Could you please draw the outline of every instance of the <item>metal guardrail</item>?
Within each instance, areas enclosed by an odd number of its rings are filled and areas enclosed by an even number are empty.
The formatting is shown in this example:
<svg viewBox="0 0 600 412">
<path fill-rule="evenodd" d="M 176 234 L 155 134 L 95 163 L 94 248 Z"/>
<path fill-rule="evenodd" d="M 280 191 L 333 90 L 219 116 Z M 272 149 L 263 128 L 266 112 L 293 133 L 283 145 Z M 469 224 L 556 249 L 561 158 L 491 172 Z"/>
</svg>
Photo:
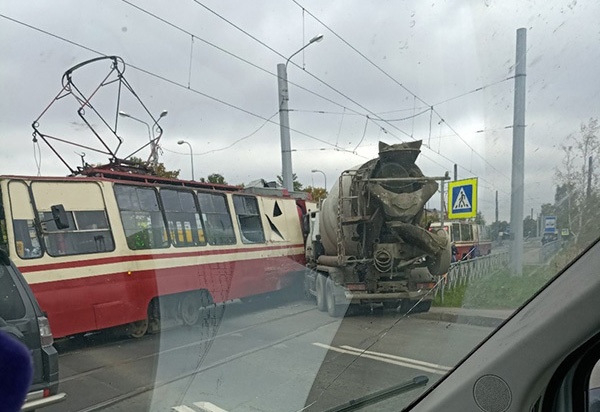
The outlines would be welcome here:
<svg viewBox="0 0 600 412">
<path fill-rule="evenodd" d="M 546 262 L 559 251 L 562 245 L 562 241 L 557 240 L 550 242 L 546 243 L 541 247 L 540 251 L 539 260 L 541 264 Z"/>
<path fill-rule="evenodd" d="M 502 252 L 456 262 L 452 263 L 447 274 L 443 276 L 434 292 L 436 297 L 439 292 L 443 303 L 446 289 L 451 290 L 458 286 L 466 284 L 474 280 L 482 277 L 489 273 L 502 267 L 507 267 L 509 260 L 509 252 Z"/>
</svg>

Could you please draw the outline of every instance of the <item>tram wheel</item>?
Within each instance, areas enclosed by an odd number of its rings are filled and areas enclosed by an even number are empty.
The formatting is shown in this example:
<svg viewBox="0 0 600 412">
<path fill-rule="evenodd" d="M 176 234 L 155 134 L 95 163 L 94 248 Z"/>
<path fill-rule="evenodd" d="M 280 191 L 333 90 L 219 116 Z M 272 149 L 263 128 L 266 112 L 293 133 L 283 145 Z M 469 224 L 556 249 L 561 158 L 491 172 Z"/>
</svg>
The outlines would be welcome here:
<svg viewBox="0 0 600 412">
<path fill-rule="evenodd" d="M 129 335 L 130 337 L 135 338 L 140 338 L 144 336 L 148 330 L 148 327 L 149 323 L 147 318 L 145 319 L 134 322 L 132 322 L 128 325 Z"/>
<path fill-rule="evenodd" d="M 198 321 L 200 317 L 200 307 L 202 306 L 200 297 L 195 293 L 185 293 L 179 301 L 179 315 L 183 322 L 187 326 L 194 326 Z"/>
</svg>

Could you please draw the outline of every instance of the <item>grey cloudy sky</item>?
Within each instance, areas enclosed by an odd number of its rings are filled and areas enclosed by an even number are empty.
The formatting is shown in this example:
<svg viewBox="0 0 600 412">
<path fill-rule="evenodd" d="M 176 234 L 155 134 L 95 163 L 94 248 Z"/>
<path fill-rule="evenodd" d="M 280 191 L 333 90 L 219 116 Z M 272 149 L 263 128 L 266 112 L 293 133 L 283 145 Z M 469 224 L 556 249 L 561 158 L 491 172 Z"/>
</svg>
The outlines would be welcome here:
<svg viewBox="0 0 600 412">
<path fill-rule="evenodd" d="M 323 176 L 310 170 L 324 170 L 330 187 L 341 171 L 376 156 L 379 139 L 391 143 L 419 138 L 425 143 L 419 163 L 426 174 L 438 176 L 458 165 L 460 178 L 480 177 L 480 207 L 489 222 L 494 218 L 494 191 L 499 190 L 501 220 L 509 217 L 510 174 L 512 131 L 514 72 L 516 29 L 528 28 L 525 211 L 537 213 L 540 203 L 553 201 L 554 169 L 561 160 L 559 145 L 585 121 L 598 115 L 600 45 L 600 4 L 596 1 L 434 1 L 353 1 L 279 0 L 255 2 L 237 1 L 180 0 L 172 2 L 146 1 L 0 1 L 0 15 L 2 95 L 0 105 L 0 174 L 38 174 L 31 137 L 31 124 L 59 91 L 61 75 L 71 66 L 99 55 L 80 46 L 108 55 L 119 55 L 127 63 L 152 74 L 127 67 L 126 78 L 152 113 L 170 112 L 161 122 L 164 129 L 161 160 L 171 169 L 181 169 L 183 178 L 191 177 L 188 147 L 176 145 L 183 138 L 193 145 L 196 177 L 221 172 L 230 184 L 245 183 L 258 178 L 273 180 L 281 171 L 276 67 L 317 33 L 323 33 L 325 38 L 294 57 L 288 68 L 294 171 L 305 185 L 323 186 Z M 84 129 L 73 111 L 65 107 L 42 120 L 43 125 L 73 139 L 84 139 Z M 127 154 L 148 140 L 144 124 L 121 118 L 118 131 L 125 141 L 119 154 Z M 42 145 L 41 174 L 62 175 L 69 171 Z M 82 84 L 98 82 L 105 67 L 80 73 Z M 126 99 L 120 108 L 138 117 L 138 108 Z M 74 149 L 68 148 L 64 155 L 78 162 Z M 86 152 L 88 162 L 106 161 Z"/>
</svg>

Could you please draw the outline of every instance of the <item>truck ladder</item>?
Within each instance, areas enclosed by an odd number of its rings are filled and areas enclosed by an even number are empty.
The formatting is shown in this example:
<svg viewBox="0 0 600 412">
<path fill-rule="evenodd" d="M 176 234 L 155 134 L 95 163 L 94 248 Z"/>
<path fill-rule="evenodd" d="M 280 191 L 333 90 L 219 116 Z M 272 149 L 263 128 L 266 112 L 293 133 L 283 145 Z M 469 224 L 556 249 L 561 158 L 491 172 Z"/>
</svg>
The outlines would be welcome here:
<svg viewBox="0 0 600 412">
<path fill-rule="evenodd" d="M 366 202 L 357 202 L 360 209 L 356 215 L 353 210 L 351 201 L 360 197 L 349 195 L 359 190 L 360 186 L 359 184 L 363 179 L 364 174 L 368 172 L 368 168 L 363 170 L 347 170 L 342 172 L 338 180 L 338 186 L 337 223 L 336 237 L 338 265 L 343 265 L 346 260 L 346 254 L 344 238 L 344 226 L 363 223 L 369 220 L 369 216 L 366 216 Z M 351 186 L 348 191 L 348 195 L 344 195 L 344 188 L 343 181 L 346 176 L 350 177 L 351 181 Z M 349 215 L 344 215 L 344 202 L 349 202 L 348 207 Z"/>
</svg>

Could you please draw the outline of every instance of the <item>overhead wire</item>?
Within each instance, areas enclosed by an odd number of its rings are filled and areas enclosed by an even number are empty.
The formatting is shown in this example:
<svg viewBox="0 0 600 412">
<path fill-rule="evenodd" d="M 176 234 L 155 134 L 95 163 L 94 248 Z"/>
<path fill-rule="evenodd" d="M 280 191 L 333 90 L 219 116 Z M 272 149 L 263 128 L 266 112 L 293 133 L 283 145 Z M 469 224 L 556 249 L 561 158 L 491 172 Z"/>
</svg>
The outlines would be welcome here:
<svg viewBox="0 0 600 412">
<path fill-rule="evenodd" d="M 515 76 L 510 76 L 508 77 L 477 88 L 472 90 L 455 96 L 436 103 L 432 106 L 438 106 L 449 102 L 466 96 L 474 93 L 482 91 L 485 89 L 504 82 L 515 78 Z"/>
<path fill-rule="evenodd" d="M 252 62 L 209 41 L 151 12 L 139 6 L 134 4 L 127 0 L 120 0 L 124 3 L 179 31 L 192 37 L 192 39 L 196 39 L 207 45 L 254 68 L 274 77 L 278 77 L 277 74 Z M 288 80 L 288 83 L 308 93 L 316 96 L 328 102 L 345 109 L 351 110 L 362 116 L 366 115 L 347 107 L 331 99 L 317 93 L 296 83 Z M 191 69 L 191 59 L 190 61 L 190 71 Z M 269 49 L 275 52 L 273 49 Z M 191 77 L 191 71 L 190 73 L 190 79 Z"/>
<path fill-rule="evenodd" d="M 309 15 L 318 22 L 336 37 L 379 71 L 411 95 L 417 100 L 430 107 L 439 118 L 443 120 L 443 118 L 435 108 L 423 99 L 409 89 L 388 73 L 347 41 L 331 28 L 303 6 L 296 0 L 292 0 L 297 6 L 305 10 L 308 15 Z M 502 176 L 506 178 L 510 181 L 510 178 L 497 169 L 480 154 L 474 150 L 466 140 L 453 128 L 444 119 L 444 122 L 462 142 L 475 152 L 476 155 Z M 507 80 L 506 78 L 496 83 L 496 84 Z"/>
<path fill-rule="evenodd" d="M 257 42 L 285 60 L 288 60 L 285 56 L 248 32 L 226 18 L 202 3 L 198 0 L 191 0 L 241 32 L 245 35 Z M 346 99 L 367 112 L 371 117 L 371 121 L 374 117 L 378 117 L 378 115 L 355 100 L 329 84 L 310 72 L 294 62 L 290 60 L 289 64 L 301 69 L 305 73 L 323 85 Z M 414 139 L 410 134 L 394 125 L 390 124 L 393 127 L 410 138 Z M 348 108 L 350 110 L 354 110 L 349 108 Z"/>
<path fill-rule="evenodd" d="M 271 72 L 257 65 L 205 40 L 158 16 L 125 0 L 121 0 L 125 3 L 191 36 L 192 40 L 196 38 L 217 49 L 258 69 L 273 75 Z M 129 64 L 131 67 L 148 75 L 153 76 L 179 87 L 183 87 L 191 91 L 230 107 L 241 111 L 252 116 L 268 120 L 261 116 L 212 96 L 191 88 L 189 78 L 187 87 L 179 83 L 136 66 Z M 403 130 L 390 123 L 386 119 L 382 119 L 376 114 L 318 78 L 311 73 L 305 70 L 309 75 L 368 112 L 376 118 L 368 118 L 375 123 L 384 131 L 387 130 L 377 123 L 378 120 L 388 124 L 406 136 L 414 140 L 414 137 Z M 100 55 L 105 56 L 107 55 L 78 43 L 39 28 L 11 18 L 7 16 L 1 15 L 0 16 L 25 26 Z M 192 0 L 196 3 L 225 21 L 243 33 L 278 55 L 283 58 L 286 58 L 280 53 L 241 28 L 196 0 Z M 365 115 L 329 99 L 301 86 L 291 83 L 294 85 L 323 99 L 359 115 L 365 116 Z M 357 154 L 353 151 L 341 148 L 326 141 L 315 137 L 294 129 L 290 129 L 299 134 L 333 147 L 337 150 L 346 151 Z M 376 64 L 372 62 L 356 49 L 344 40 L 326 25 L 308 11 L 308 13 L 314 18 L 322 24 L 350 47 L 382 71 Z M 413 118 L 434 109 L 430 108 L 417 114 L 402 119 L 390 120 L 389 121 L 398 121 Z M 426 103 L 407 88 L 388 75 L 392 79 L 421 102 Z M 446 123 L 453 132 L 458 136 L 462 138 L 441 116 L 436 110 L 436 115 Z M 473 152 L 473 148 L 465 142 Z M 447 160 L 454 162 L 445 156 L 443 156 Z M 191 71 L 191 60 L 190 62 L 190 73 Z M 293 62 L 292 62 L 295 66 L 300 67 Z M 291 0 L 295 3 L 298 4 L 295 0 Z M 492 165 L 488 163 L 491 167 L 495 169 Z"/>
<path fill-rule="evenodd" d="M 277 122 L 238 106 L 185 85 L 176 81 L 142 68 L 138 66 L 128 63 L 127 66 L 132 68 L 147 75 L 161 80 L 165 82 L 199 95 L 241 112 L 279 126 L 281 125 Z M 101 56 L 106 56 L 108 55 L 73 41 L 20 21 L 1 14 L 0 17 L 4 18 L 29 28 L 86 50 Z M 290 128 L 293 132 L 332 147 L 335 147 L 335 145 L 325 140 L 296 129 Z M 350 150 L 344 148 L 336 147 L 340 151 L 348 152 L 362 158 L 366 158 Z"/>
</svg>

